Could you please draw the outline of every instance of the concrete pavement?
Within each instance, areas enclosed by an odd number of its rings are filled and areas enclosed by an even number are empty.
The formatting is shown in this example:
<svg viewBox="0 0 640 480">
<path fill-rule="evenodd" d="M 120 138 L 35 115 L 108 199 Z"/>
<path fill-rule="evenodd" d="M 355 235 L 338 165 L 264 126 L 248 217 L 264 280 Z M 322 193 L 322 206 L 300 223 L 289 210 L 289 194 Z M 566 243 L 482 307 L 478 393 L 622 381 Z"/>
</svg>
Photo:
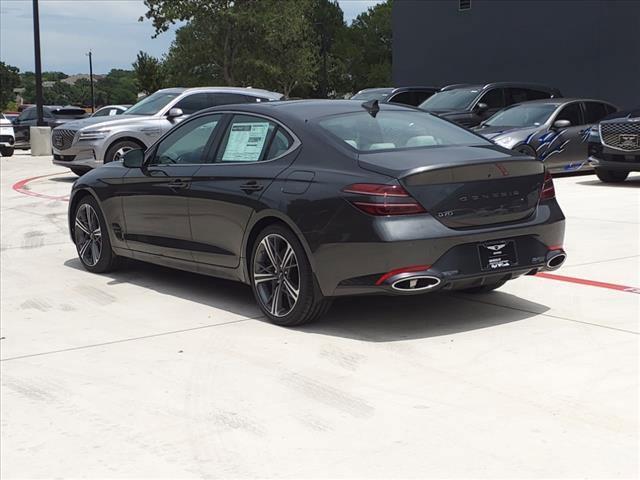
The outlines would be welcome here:
<svg viewBox="0 0 640 480">
<path fill-rule="evenodd" d="M 521 278 L 488 295 L 436 294 L 405 298 L 340 298 L 324 320 L 304 328 L 286 329 L 263 322 L 248 286 L 132 262 L 125 269 L 105 276 L 83 271 L 67 233 L 65 197 L 75 176 L 51 164 L 49 158 L 20 154 L 0 159 L 1 189 L 1 474 L 2 478 L 66 477 L 243 478 L 525 478 L 636 478 L 638 474 L 638 381 L 640 294 L 538 277 Z M 593 176 L 556 178 L 556 191 L 567 218 L 566 249 L 570 257 L 558 275 L 640 288 L 640 174 L 621 185 L 603 185 Z M 22 179 L 45 176 L 16 186 Z"/>
</svg>

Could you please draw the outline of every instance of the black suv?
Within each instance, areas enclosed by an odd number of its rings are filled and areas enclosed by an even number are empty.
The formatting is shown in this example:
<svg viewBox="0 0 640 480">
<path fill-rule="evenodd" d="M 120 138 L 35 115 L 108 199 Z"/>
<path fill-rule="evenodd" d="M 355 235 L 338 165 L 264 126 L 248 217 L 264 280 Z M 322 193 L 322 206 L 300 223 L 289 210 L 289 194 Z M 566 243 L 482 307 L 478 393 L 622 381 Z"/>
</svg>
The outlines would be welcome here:
<svg viewBox="0 0 640 480">
<path fill-rule="evenodd" d="M 30 106 L 22 111 L 18 117 L 13 122 L 15 137 L 15 148 L 20 149 L 30 149 L 30 126 L 37 126 L 37 110 L 35 106 Z M 84 118 L 88 116 L 87 112 L 83 108 L 71 106 L 43 106 L 43 119 L 46 125 L 53 128 L 69 121 Z"/>
<path fill-rule="evenodd" d="M 640 106 L 634 109 L 615 113 L 608 116 L 590 131 L 588 147 L 590 164 L 595 168 L 595 172 L 601 181 L 609 183 L 623 182 L 631 171 L 640 171 Z"/>
<path fill-rule="evenodd" d="M 509 82 L 497 82 L 483 85 L 479 84 L 459 84 L 446 86 L 422 103 L 418 107 L 467 127 L 476 126 L 503 108 L 518 103 L 534 100 L 563 97 L 558 89 L 536 84 Z"/>
<path fill-rule="evenodd" d="M 350 98 L 353 100 L 363 100 L 361 101 L 377 100 L 380 102 L 395 103 L 413 106 L 418 106 L 434 94 L 439 91 L 437 87 L 419 87 L 414 86 L 410 87 L 402 87 L 394 88 L 390 87 L 382 88 L 369 88 L 360 91 Z"/>
</svg>

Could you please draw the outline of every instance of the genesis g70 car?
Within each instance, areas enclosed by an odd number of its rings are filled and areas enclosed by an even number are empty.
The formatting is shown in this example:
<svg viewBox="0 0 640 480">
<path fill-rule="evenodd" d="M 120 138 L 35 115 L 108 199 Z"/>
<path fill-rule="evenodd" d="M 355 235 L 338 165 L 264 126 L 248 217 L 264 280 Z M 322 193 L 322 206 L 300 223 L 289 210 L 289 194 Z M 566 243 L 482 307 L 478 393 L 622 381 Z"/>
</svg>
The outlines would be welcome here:
<svg viewBox="0 0 640 480">
<path fill-rule="evenodd" d="M 408 295 L 447 290 L 490 291 L 521 275 L 556 269 L 564 262 L 564 216 L 556 200 L 553 183 L 541 161 L 507 150 L 459 126 L 414 108 L 379 102 L 316 100 L 235 105 L 204 110 L 179 124 L 146 150 L 131 150 L 121 162 L 113 162 L 88 173 L 74 183 L 69 204 L 69 228 L 83 266 L 91 272 L 104 272 L 114 267 L 121 256 L 249 283 L 261 309 L 272 322 L 282 325 L 296 325 L 315 319 L 327 310 L 333 296 L 374 294 Z"/>
</svg>

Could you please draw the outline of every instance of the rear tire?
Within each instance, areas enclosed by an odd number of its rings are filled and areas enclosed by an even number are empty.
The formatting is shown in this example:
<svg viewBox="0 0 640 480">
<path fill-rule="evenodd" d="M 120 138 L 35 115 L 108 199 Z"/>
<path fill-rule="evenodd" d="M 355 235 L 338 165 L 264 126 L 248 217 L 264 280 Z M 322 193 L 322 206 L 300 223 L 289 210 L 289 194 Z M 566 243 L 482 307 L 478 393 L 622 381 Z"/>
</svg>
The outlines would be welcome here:
<svg viewBox="0 0 640 480">
<path fill-rule="evenodd" d="M 79 201 L 74 212 L 74 240 L 80 261 L 85 269 L 93 273 L 106 273 L 116 268 L 120 258 L 114 254 L 111 246 L 107 226 L 97 202 L 91 195 L 87 195 Z"/>
<path fill-rule="evenodd" d="M 503 280 L 496 283 L 481 285 L 482 286 L 473 287 L 461 290 L 461 291 L 465 293 L 478 294 L 488 293 L 501 287 L 508 281 Z"/>
<path fill-rule="evenodd" d="M 331 304 L 331 300 L 323 296 L 316 284 L 314 275 L 304 249 L 295 234 L 285 226 L 276 224 L 267 227 L 259 233 L 252 247 L 249 268 L 250 281 L 256 301 L 264 314 L 272 323 L 283 326 L 295 326 L 314 321 L 326 313 Z"/>
<path fill-rule="evenodd" d="M 121 140 L 113 143 L 108 149 L 105 154 L 104 159 L 104 164 L 109 163 L 113 161 L 117 161 L 121 160 L 123 155 L 127 152 L 131 150 L 144 148 L 138 143 L 134 141 L 130 140 Z"/>
<path fill-rule="evenodd" d="M 79 177 L 83 176 L 83 175 L 89 171 L 89 169 L 77 168 L 70 168 L 70 169 L 73 173 Z"/>
<path fill-rule="evenodd" d="M 14 152 L 14 148 L 12 147 L 2 147 L 4 148 L 0 148 L 0 155 L 3 157 L 9 157 L 13 156 Z"/>
<path fill-rule="evenodd" d="M 629 171 L 605 170 L 597 168 L 595 170 L 597 176 L 602 182 L 607 183 L 619 183 L 625 181 L 629 174 Z"/>
</svg>

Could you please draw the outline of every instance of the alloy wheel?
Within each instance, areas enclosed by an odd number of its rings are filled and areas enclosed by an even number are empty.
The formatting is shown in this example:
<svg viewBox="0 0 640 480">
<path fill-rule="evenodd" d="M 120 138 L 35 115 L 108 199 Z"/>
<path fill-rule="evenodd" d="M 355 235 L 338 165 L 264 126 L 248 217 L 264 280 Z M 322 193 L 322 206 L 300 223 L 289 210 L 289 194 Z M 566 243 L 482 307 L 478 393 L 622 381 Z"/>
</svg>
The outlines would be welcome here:
<svg viewBox="0 0 640 480">
<path fill-rule="evenodd" d="M 254 285 L 258 297 L 264 309 L 268 311 L 273 317 L 283 317 L 289 314 L 294 308 L 298 300 L 300 292 L 300 276 L 298 260 L 292 246 L 283 236 L 276 234 L 268 234 L 261 240 L 255 252 L 252 271 Z"/>
<path fill-rule="evenodd" d="M 78 254 L 82 262 L 91 267 L 95 266 L 99 262 L 102 252 L 102 238 L 100 224 L 97 214 L 91 205 L 84 203 L 77 209 L 75 219 L 75 238 Z"/>
<path fill-rule="evenodd" d="M 132 148 L 134 147 L 125 146 L 120 148 L 115 152 L 113 159 L 113 161 L 117 161 L 122 160 L 123 156 L 128 152 L 134 149 Z"/>
</svg>

